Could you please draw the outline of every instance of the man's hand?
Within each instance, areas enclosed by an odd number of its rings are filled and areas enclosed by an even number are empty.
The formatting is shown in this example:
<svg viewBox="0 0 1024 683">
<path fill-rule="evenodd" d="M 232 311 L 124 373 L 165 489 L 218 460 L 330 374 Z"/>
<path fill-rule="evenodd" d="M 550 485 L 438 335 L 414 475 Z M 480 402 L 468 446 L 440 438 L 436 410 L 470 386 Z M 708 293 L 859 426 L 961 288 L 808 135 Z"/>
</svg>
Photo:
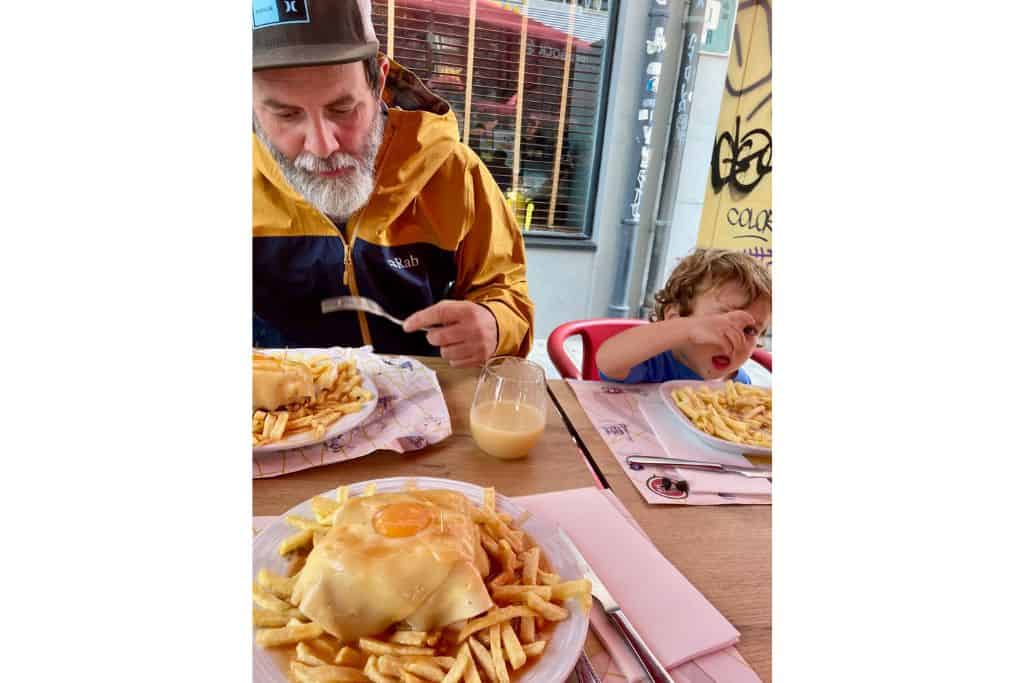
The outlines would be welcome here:
<svg viewBox="0 0 1024 683">
<path fill-rule="evenodd" d="M 756 322 L 752 316 L 743 310 L 736 310 L 725 313 L 685 318 L 690 325 L 689 338 L 693 344 L 715 346 L 731 356 L 736 349 L 742 349 L 748 342 L 752 329 Z"/>
<path fill-rule="evenodd" d="M 403 329 L 406 333 L 434 326 L 438 326 L 427 331 L 427 342 L 441 348 L 441 356 L 454 367 L 480 366 L 496 352 L 498 337 L 497 321 L 489 309 L 482 305 L 466 301 L 445 300 L 417 312 L 406 319 Z"/>
</svg>

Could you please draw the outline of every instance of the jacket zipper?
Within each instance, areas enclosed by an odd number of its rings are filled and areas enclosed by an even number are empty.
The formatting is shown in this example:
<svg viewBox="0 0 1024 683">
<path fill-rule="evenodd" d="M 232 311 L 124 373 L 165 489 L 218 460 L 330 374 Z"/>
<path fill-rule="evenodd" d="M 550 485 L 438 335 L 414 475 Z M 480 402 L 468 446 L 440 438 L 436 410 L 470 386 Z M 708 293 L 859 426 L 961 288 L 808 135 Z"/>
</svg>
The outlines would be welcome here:
<svg viewBox="0 0 1024 683">
<path fill-rule="evenodd" d="M 361 215 L 361 210 L 352 215 L 346 223 L 349 233 L 348 243 L 346 243 L 345 236 L 337 226 L 323 213 L 317 210 L 324 220 L 328 222 L 336 231 L 345 246 L 343 269 L 342 277 L 343 285 L 348 287 L 354 296 L 359 296 L 352 258 L 352 253 L 358 229 L 358 220 Z M 366 315 L 363 311 L 356 311 L 363 343 L 367 346 L 373 346 Z"/>
</svg>

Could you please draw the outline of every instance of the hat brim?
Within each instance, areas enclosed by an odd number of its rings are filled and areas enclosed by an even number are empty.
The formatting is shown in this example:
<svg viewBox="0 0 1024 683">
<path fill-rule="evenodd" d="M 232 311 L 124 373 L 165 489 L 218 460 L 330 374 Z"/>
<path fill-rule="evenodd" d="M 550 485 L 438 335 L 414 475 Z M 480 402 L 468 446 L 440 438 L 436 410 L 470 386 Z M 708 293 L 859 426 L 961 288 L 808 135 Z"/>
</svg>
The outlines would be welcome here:
<svg viewBox="0 0 1024 683">
<path fill-rule="evenodd" d="M 357 62 L 378 55 L 379 44 L 374 41 L 357 45 L 341 45 L 337 44 L 319 45 L 285 46 L 261 51 L 261 54 L 253 56 L 253 71 L 280 68 L 311 66 Z"/>
</svg>

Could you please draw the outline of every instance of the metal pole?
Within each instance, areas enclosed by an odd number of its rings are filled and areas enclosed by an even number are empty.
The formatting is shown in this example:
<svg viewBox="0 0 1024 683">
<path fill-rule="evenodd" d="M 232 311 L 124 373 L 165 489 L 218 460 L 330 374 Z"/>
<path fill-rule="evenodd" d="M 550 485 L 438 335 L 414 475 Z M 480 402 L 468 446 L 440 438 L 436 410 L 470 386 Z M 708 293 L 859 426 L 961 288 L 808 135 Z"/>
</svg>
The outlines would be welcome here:
<svg viewBox="0 0 1024 683">
<path fill-rule="evenodd" d="M 521 130 L 524 90 L 526 52 L 528 32 L 528 10 L 529 0 L 525 0 L 521 9 L 521 28 L 517 88 L 515 118 L 515 126 L 513 152 L 512 196 L 517 197 L 519 182 L 520 160 Z"/>
<path fill-rule="evenodd" d="M 394 0 L 388 0 L 387 5 L 387 56 L 394 59 L 395 16 L 395 7 Z"/>
<path fill-rule="evenodd" d="M 662 63 L 662 54 L 666 46 L 665 30 L 670 14 L 667 0 L 650 0 L 645 46 L 645 60 L 638 93 L 635 144 L 629 168 L 637 170 L 630 178 L 630 190 L 623 217 L 620 223 L 622 239 L 611 299 L 608 309 L 608 316 L 623 318 L 629 316 L 628 294 L 637 242 L 637 228 L 639 223 L 640 209 L 646 182 L 651 153 L 651 140 L 658 87 Z"/>
<path fill-rule="evenodd" d="M 682 50 L 680 54 L 680 67 L 676 85 L 675 104 L 669 131 L 668 156 L 656 201 L 654 228 L 643 294 L 641 316 L 647 318 L 654 306 L 653 295 L 661 286 L 660 275 L 665 259 L 665 250 L 671 230 L 673 216 L 679 185 L 679 178 L 690 116 L 690 110 L 696 77 L 700 37 L 703 29 L 706 0 L 692 0 L 686 19 Z"/>
<path fill-rule="evenodd" d="M 561 159 L 563 147 L 563 138 L 565 129 L 568 83 L 571 76 L 571 66 L 574 36 L 575 12 L 575 0 L 571 2 L 569 12 L 568 31 L 566 37 L 564 54 L 559 117 L 556 140 L 556 145 L 552 175 L 552 185 L 547 222 L 547 226 L 550 230 L 553 226 L 559 186 Z"/>
<path fill-rule="evenodd" d="M 469 144 L 471 126 L 470 124 L 475 60 L 474 56 L 475 50 L 476 19 L 477 13 L 477 0 L 470 0 L 468 35 L 467 59 L 464 100 L 465 100 L 464 109 L 463 142 Z"/>
</svg>

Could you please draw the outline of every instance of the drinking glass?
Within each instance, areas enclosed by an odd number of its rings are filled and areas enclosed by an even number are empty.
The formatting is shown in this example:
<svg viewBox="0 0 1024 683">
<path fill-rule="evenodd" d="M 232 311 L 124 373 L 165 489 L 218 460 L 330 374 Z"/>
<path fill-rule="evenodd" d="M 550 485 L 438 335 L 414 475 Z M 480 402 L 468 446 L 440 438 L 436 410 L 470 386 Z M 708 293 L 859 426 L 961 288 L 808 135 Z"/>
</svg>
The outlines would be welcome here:
<svg viewBox="0 0 1024 683">
<path fill-rule="evenodd" d="M 481 373 L 471 409 L 470 426 L 474 440 L 481 449 L 492 456 L 503 459 L 515 459 L 525 457 L 543 433 L 546 421 L 547 398 L 545 373 L 542 367 L 530 361 L 511 356 L 499 356 L 488 361 Z"/>
</svg>

